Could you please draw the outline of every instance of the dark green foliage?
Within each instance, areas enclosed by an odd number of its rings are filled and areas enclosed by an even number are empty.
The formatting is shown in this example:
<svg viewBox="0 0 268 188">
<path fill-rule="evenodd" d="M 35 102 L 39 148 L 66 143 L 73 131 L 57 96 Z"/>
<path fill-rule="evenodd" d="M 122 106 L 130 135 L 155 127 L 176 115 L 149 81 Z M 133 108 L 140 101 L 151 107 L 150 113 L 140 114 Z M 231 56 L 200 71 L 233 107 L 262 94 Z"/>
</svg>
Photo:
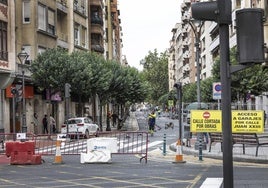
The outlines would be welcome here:
<svg viewBox="0 0 268 188">
<path fill-rule="evenodd" d="M 146 101 L 148 101 L 154 104 L 159 104 L 159 100 L 161 96 L 167 93 L 169 89 L 168 86 L 169 86 L 168 81 L 168 57 L 166 53 L 166 52 L 160 54 L 160 56 L 155 48 L 154 52 L 149 51 L 149 53 L 142 62 L 144 70 L 143 71 L 143 76 L 146 81 L 147 81 L 148 91 L 148 97 Z"/>
</svg>

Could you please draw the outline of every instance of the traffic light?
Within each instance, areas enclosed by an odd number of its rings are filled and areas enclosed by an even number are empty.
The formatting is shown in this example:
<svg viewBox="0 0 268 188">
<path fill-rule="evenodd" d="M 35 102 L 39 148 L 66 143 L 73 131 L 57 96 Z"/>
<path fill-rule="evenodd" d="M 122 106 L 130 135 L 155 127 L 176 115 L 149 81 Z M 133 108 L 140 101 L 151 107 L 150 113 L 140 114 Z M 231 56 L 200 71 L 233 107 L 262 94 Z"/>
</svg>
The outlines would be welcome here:
<svg viewBox="0 0 268 188">
<path fill-rule="evenodd" d="M 192 16 L 194 19 L 208 21 L 216 21 L 216 14 L 218 9 L 217 2 L 195 2 L 197 3 L 192 3 L 191 7 L 192 11 Z"/>
<path fill-rule="evenodd" d="M 71 93 L 71 85 L 69 83 L 65 83 L 65 98 L 69 98 L 71 96 L 70 91 Z"/>
<path fill-rule="evenodd" d="M 16 97 L 16 95 L 18 92 L 16 88 L 15 87 L 11 87 L 11 92 L 14 97 Z"/>
<path fill-rule="evenodd" d="M 224 1 L 222 0 L 217 0 L 219 1 L 201 2 L 192 3 L 191 7 L 192 11 L 192 18 L 199 20 L 206 21 L 214 21 L 219 23 L 220 24 L 231 24 L 232 21 L 231 16 L 231 0 Z"/>
<path fill-rule="evenodd" d="M 178 89 L 181 89 L 182 85 L 181 82 L 178 82 L 174 84 L 174 87 Z"/>
<path fill-rule="evenodd" d="M 236 24 L 237 40 L 238 62 L 241 64 L 260 63 L 264 62 L 264 46 L 265 48 L 264 39 L 263 27 L 264 17 L 264 13 L 262 9 L 256 8 L 250 8 L 246 9 L 236 10 Z"/>
</svg>

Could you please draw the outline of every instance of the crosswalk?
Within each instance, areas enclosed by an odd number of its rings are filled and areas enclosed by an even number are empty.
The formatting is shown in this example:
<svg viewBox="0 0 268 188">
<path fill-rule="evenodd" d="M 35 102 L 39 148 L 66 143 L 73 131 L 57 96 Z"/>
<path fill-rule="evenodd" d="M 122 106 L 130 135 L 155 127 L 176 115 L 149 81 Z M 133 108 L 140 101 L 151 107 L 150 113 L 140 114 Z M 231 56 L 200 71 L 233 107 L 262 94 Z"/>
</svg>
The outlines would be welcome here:
<svg viewBox="0 0 268 188">
<path fill-rule="evenodd" d="M 146 143 L 148 142 L 144 139 L 145 140 L 137 140 L 125 139 L 123 140 L 119 140 L 117 143 L 118 149 L 118 153 L 142 153 L 149 152 L 150 149 L 154 149 L 157 147 L 161 147 L 163 143 L 163 140 L 158 140 Z M 72 141 L 66 141 L 61 143 L 61 145 L 60 150 L 62 154 L 79 154 L 82 152 L 87 152 L 87 140 L 83 139 L 85 140 L 80 139 L 82 140 Z M 51 144 L 46 146 L 36 148 L 35 151 L 36 154 L 50 155 L 54 155 L 56 151 L 56 146 L 55 144 Z"/>
</svg>

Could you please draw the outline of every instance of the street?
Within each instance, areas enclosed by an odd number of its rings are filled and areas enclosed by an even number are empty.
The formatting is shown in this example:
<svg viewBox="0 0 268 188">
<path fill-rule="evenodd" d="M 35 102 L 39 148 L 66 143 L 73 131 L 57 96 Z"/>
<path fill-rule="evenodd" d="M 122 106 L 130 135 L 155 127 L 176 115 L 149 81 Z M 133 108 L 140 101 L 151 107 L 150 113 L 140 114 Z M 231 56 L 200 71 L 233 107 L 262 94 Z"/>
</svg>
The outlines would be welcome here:
<svg viewBox="0 0 268 188">
<path fill-rule="evenodd" d="M 184 155 L 184 159 L 187 163 L 177 164 L 173 163 L 175 156 L 175 152 L 169 150 L 168 145 L 175 142 L 178 138 L 178 119 L 171 120 L 167 117 L 159 117 L 156 122 L 162 129 L 156 131 L 152 137 L 149 137 L 149 143 L 148 162 L 139 161 L 139 156 L 131 155 L 112 155 L 112 163 L 97 164 L 80 164 L 80 156 L 76 155 L 63 155 L 63 160 L 64 164 L 53 164 L 54 156 L 44 156 L 44 163 L 40 165 L 0 165 L 0 184 L 2 188 L 25 187 L 52 187 L 56 188 L 67 187 L 90 187 L 94 188 L 109 187 L 143 187 L 166 188 L 199 188 L 207 178 L 223 178 L 222 165 L 222 161 L 220 160 L 206 158 L 202 161 L 198 161 L 198 156 Z M 268 164 L 259 164 L 234 162 L 234 187 L 239 188 L 249 188 L 268 187 Z M 146 117 L 141 113 L 137 115 L 141 131 L 146 129 Z M 164 134 L 166 134 L 167 150 L 165 156 L 163 153 L 163 140 Z M 165 122 L 174 122 L 175 128 L 164 129 Z"/>
</svg>

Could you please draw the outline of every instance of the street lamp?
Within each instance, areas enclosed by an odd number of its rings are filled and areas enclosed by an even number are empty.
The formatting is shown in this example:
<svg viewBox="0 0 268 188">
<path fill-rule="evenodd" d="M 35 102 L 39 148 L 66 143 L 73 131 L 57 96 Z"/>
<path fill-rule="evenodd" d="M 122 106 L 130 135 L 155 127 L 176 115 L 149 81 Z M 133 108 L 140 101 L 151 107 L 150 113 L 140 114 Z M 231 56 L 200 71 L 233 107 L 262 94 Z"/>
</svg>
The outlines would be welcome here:
<svg viewBox="0 0 268 188">
<path fill-rule="evenodd" d="M 182 143 L 182 136 L 183 138 L 182 133 L 183 133 L 182 130 L 182 110 L 181 112 L 182 106 L 182 83 L 180 82 L 178 82 L 174 84 L 175 89 L 176 87 L 177 93 L 178 108 L 178 112 L 179 128 L 179 138 L 181 145 Z"/>
<path fill-rule="evenodd" d="M 17 56 L 22 66 L 22 109 L 23 107 L 22 112 L 23 113 L 22 120 L 22 128 L 21 132 L 26 133 L 27 133 L 26 115 L 26 111 L 25 94 L 25 83 L 24 72 L 25 74 L 24 69 L 25 61 L 28 59 L 29 55 L 25 52 L 23 48 L 22 49 L 22 50 Z"/>
<path fill-rule="evenodd" d="M 201 110 L 201 99 L 200 82 L 200 62 L 199 64 L 200 56 L 200 45 L 201 29 L 204 23 L 203 21 L 198 20 L 194 20 L 190 19 L 189 22 L 188 22 L 192 29 L 194 33 L 195 37 L 195 41 L 196 55 L 195 60 L 196 58 L 196 67 L 197 85 L 197 105 L 198 103 L 197 109 Z M 203 138 L 203 133 L 199 133 L 198 136 L 199 144 L 199 160 L 202 161 L 202 156 Z"/>
</svg>

